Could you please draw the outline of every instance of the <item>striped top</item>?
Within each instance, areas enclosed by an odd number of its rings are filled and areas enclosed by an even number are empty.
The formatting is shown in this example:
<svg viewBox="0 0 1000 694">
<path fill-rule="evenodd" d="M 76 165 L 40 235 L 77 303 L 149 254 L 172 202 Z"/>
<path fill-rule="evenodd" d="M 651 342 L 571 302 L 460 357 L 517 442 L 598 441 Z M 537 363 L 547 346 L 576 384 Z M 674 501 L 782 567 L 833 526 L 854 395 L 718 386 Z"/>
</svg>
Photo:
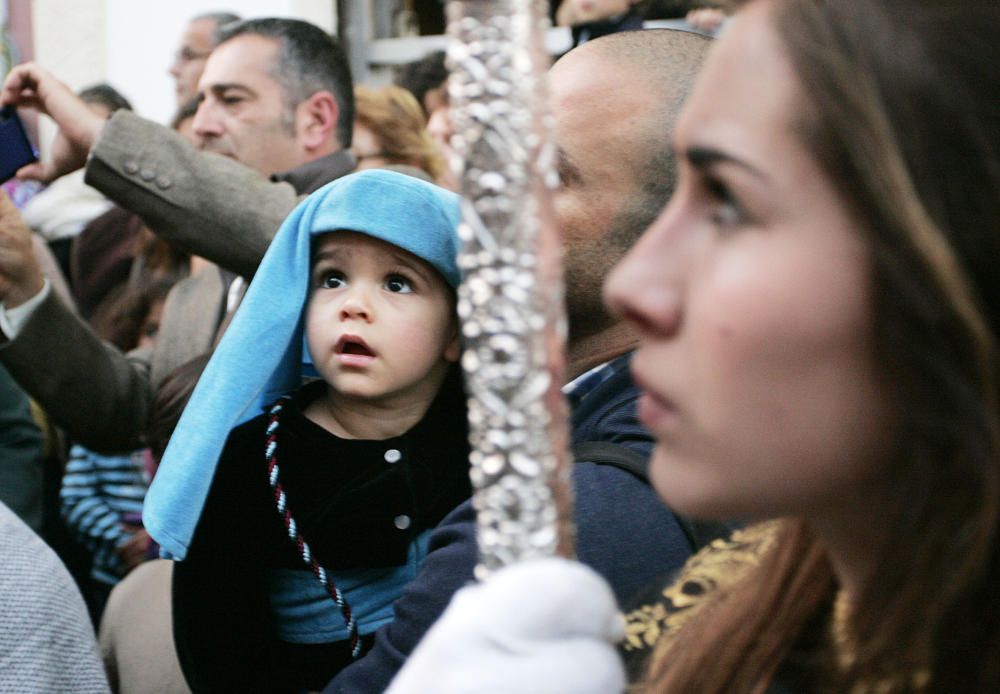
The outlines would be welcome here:
<svg viewBox="0 0 1000 694">
<path fill-rule="evenodd" d="M 110 585 L 115 585 L 126 572 L 115 552 L 116 548 L 130 537 L 131 533 L 122 526 L 123 521 L 138 524 L 149 479 L 144 463 L 144 448 L 125 455 L 109 456 L 98 454 L 76 444 L 71 450 L 61 489 L 61 511 L 71 531 L 93 555 L 92 578 Z"/>
</svg>

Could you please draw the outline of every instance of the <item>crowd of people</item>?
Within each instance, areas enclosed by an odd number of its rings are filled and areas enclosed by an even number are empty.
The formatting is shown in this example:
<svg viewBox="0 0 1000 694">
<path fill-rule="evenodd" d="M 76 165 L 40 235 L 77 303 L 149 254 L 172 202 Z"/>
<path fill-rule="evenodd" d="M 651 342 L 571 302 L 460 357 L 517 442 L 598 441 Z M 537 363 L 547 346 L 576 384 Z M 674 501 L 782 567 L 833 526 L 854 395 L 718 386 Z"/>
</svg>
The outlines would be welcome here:
<svg viewBox="0 0 1000 694">
<path fill-rule="evenodd" d="M 0 487 L 0 691 L 269 692 L 991 692 L 1000 685 L 1000 395 L 997 371 L 1000 289 L 989 261 L 1000 239 L 1000 69 L 992 58 L 1000 32 L 1000 7 L 992 0 L 746 0 L 730 16 L 714 10 L 689 20 L 721 34 L 641 28 L 638 2 L 565 0 L 556 20 L 574 27 L 574 45 L 547 73 L 559 185 L 552 191 L 554 220 L 564 245 L 567 357 L 577 558 L 532 560 L 473 581 L 478 556 L 457 303 L 460 208 L 444 53 L 435 53 L 400 70 L 394 86 L 355 85 L 338 39 L 301 20 L 210 13 L 190 20 L 172 66 L 178 113 L 169 127 L 143 119 L 107 84 L 75 94 L 41 64 L 14 66 L 0 90 L 0 104 L 46 113 L 59 127 L 50 155 L 17 175 L 49 186 L 0 196 Z"/>
</svg>

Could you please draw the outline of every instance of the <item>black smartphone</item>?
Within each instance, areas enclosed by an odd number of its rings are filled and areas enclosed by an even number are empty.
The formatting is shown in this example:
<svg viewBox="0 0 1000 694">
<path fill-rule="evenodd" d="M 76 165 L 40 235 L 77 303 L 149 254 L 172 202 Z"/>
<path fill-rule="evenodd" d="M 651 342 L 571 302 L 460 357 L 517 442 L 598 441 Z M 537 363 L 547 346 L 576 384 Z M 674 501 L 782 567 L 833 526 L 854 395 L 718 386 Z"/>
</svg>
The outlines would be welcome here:
<svg viewBox="0 0 1000 694">
<path fill-rule="evenodd" d="M 22 122 L 14 108 L 9 106 L 0 109 L 0 184 L 13 177 L 19 169 L 28 164 L 37 161 L 37 152 L 28 138 Z"/>
</svg>

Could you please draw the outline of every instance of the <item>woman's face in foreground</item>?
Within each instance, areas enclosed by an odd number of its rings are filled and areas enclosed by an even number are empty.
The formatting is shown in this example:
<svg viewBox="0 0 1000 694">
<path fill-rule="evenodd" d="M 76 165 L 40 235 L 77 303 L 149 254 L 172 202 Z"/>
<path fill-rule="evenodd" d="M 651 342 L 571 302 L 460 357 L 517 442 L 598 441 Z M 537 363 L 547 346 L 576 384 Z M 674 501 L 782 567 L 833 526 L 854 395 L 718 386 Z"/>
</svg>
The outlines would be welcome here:
<svg viewBox="0 0 1000 694">
<path fill-rule="evenodd" d="M 638 327 L 643 341 L 633 360 L 634 377 L 645 392 L 639 404 L 640 418 L 658 440 L 651 467 L 652 482 L 666 502 L 679 512 L 725 518 L 820 513 L 841 510 L 886 463 L 893 438 L 885 378 L 876 364 L 869 259 L 857 222 L 792 129 L 802 104 L 799 82 L 768 19 L 766 2 L 756 2 L 743 12 L 715 47 L 674 135 L 681 172 L 678 187 L 669 205 L 608 280 L 606 299 Z"/>
</svg>

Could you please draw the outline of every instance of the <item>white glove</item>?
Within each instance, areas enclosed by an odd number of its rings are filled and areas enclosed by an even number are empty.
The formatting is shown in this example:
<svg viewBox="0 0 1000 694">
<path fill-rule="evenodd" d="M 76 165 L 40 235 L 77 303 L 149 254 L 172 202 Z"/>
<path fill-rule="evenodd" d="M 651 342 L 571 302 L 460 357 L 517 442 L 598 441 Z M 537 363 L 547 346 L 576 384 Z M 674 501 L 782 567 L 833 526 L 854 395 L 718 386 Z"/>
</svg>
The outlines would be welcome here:
<svg viewBox="0 0 1000 694">
<path fill-rule="evenodd" d="M 581 564 L 560 558 L 545 558 L 517 564 L 500 570 L 483 583 L 458 590 L 442 617 L 434 624 L 390 686 L 385 694 L 471 694 L 481 692 L 512 694 L 612 694 L 624 691 L 626 684 L 625 672 L 613 644 L 624 636 L 623 622 L 610 587 L 596 572 Z"/>
</svg>

